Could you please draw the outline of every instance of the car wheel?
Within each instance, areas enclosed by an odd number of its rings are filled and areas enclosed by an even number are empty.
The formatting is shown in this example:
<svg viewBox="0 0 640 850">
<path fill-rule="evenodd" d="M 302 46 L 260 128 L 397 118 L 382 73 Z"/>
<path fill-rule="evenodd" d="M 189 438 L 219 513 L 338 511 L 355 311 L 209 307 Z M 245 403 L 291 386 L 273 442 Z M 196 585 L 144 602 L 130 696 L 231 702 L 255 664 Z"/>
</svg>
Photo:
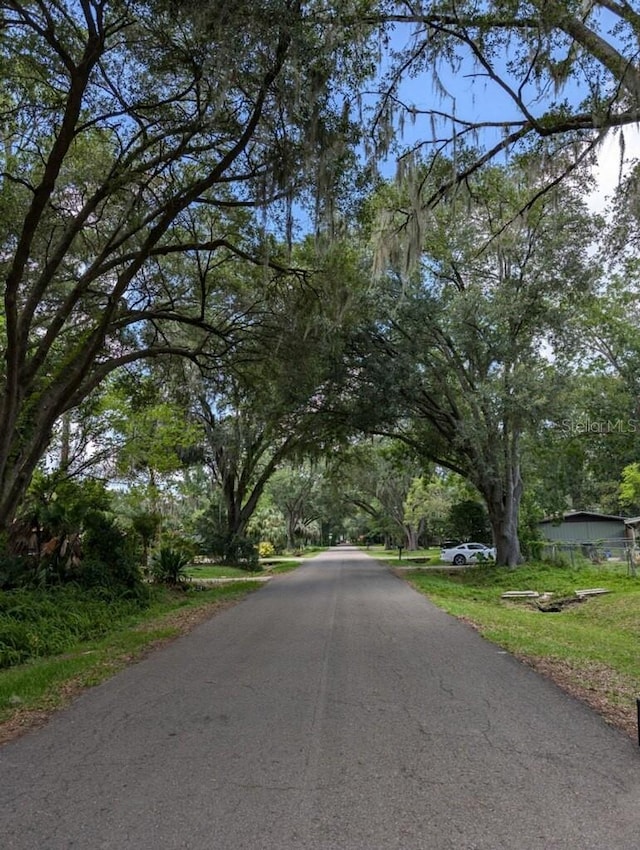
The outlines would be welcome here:
<svg viewBox="0 0 640 850">
<path fill-rule="evenodd" d="M 466 564 L 466 560 L 464 555 L 460 554 L 458 554 L 454 556 L 453 563 L 458 566 Z"/>
</svg>

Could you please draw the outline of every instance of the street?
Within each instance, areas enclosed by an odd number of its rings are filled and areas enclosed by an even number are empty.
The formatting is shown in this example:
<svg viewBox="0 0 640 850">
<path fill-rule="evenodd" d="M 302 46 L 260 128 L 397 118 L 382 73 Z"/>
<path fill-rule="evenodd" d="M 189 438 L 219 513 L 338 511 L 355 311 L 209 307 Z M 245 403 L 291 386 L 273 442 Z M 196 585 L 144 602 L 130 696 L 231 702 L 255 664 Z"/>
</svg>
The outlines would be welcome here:
<svg viewBox="0 0 640 850">
<path fill-rule="evenodd" d="M 605 725 L 600 717 L 463 624 L 445 614 L 364 553 L 350 547 L 336 547 L 267 584 L 247 599 L 84 695 L 44 727 L 0 748 L 0 847 L 7 850 L 349 850 L 634 850 L 640 846 L 640 753 L 632 740 Z"/>
</svg>

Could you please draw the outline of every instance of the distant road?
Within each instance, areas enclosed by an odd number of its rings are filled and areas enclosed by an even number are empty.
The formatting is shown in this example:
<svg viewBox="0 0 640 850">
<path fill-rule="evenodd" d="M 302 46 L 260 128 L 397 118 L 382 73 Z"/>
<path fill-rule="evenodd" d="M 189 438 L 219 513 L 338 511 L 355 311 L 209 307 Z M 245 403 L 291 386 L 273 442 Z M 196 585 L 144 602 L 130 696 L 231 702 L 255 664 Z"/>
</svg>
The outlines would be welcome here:
<svg viewBox="0 0 640 850">
<path fill-rule="evenodd" d="M 78 699 L 71 708 L 55 716 L 48 726 L 0 748 L 0 849 L 7 850 L 344 850 L 640 850 L 640 753 L 634 742 L 609 727 L 595 714 L 464 625 L 447 616 L 365 554 L 341 546 L 268 583 L 260 591 Z"/>
</svg>

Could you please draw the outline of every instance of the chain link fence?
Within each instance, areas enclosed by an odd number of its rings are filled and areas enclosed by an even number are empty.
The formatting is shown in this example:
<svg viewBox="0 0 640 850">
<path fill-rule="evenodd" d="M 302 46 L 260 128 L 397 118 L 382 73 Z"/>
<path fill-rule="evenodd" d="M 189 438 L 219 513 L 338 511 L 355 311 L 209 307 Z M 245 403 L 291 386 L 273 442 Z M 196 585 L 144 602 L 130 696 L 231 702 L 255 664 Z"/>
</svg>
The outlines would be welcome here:
<svg viewBox="0 0 640 850">
<path fill-rule="evenodd" d="M 582 542 L 544 541 L 542 545 L 542 559 L 558 562 L 563 562 L 576 567 L 586 562 L 633 576 L 637 576 L 640 565 L 640 547 L 630 540 L 618 538 L 609 540 L 605 539 L 592 542 Z"/>
</svg>

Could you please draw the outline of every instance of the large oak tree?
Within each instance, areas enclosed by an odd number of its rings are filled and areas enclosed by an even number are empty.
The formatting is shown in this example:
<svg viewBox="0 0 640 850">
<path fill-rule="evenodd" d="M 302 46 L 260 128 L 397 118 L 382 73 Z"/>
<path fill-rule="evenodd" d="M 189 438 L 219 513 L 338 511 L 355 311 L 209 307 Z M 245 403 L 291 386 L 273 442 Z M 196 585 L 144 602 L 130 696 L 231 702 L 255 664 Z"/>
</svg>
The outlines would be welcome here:
<svg viewBox="0 0 640 850">
<path fill-rule="evenodd" d="M 231 269 L 245 263 L 270 264 L 264 245 L 266 233 L 291 231 L 292 200 L 311 185 L 333 188 L 335 163 L 344 157 L 350 127 L 334 97 L 337 58 L 351 31 L 337 21 L 317 25 L 315 2 L 178 3 L 171 0 L 25 0 L 0 3 L 1 136 L 0 255 L 4 315 L 0 323 L 0 529 L 8 527 L 59 417 L 79 404 L 110 372 L 138 360 L 171 354 L 190 357 L 202 366 L 219 363 L 246 330 L 246 301 L 227 286 Z"/>
<path fill-rule="evenodd" d="M 529 160 L 505 169 L 487 168 L 468 183 L 468 191 L 441 203 L 432 216 L 430 230 L 421 234 L 421 261 L 407 280 L 400 273 L 406 266 L 401 253 L 386 255 L 387 276 L 383 278 L 380 317 L 371 330 L 371 350 L 359 361 L 360 400 L 368 399 L 370 421 L 363 426 L 401 438 L 432 461 L 459 474 L 472 483 L 485 500 L 500 564 L 514 565 L 519 562 L 518 515 L 523 490 L 521 459 L 523 435 L 554 414 L 557 367 L 553 353 L 567 343 L 565 328 L 594 283 L 596 269 L 589 263 L 587 248 L 595 235 L 594 222 L 588 215 L 578 192 L 566 185 L 561 198 L 546 193 L 520 215 L 522 200 L 545 175 L 535 175 Z M 404 215 L 402 198 L 396 196 L 398 216 Z M 394 231 L 393 217 L 386 226 Z"/>
</svg>

